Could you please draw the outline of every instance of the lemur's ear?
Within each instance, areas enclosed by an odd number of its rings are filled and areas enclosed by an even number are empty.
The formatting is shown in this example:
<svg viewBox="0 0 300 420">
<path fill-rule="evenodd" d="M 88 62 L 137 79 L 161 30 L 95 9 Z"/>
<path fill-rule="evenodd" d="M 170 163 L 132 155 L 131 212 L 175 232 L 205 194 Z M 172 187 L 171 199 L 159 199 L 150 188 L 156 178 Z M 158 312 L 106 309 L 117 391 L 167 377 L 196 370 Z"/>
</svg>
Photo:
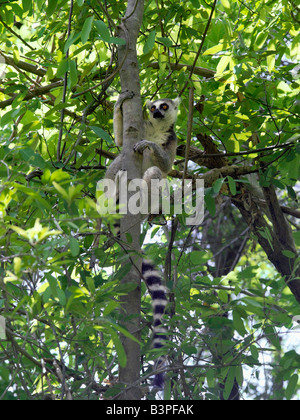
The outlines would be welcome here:
<svg viewBox="0 0 300 420">
<path fill-rule="evenodd" d="M 181 102 L 181 97 L 177 97 L 177 98 L 173 100 L 173 102 L 176 108 L 178 108 Z"/>
<path fill-rule="evenodd" d="M 152 104 L 152 103 L 149 99 L 146 103 L 147 110 L 148 109 L 150 109 Z"/>
</svg>

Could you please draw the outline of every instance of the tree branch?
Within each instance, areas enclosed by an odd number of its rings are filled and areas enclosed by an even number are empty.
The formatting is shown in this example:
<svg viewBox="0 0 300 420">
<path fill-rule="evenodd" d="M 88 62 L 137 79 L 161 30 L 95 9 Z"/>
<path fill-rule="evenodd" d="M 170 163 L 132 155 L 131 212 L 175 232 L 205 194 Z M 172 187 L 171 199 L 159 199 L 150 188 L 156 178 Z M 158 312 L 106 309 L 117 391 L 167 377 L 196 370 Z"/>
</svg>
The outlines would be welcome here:
<svg viewBox="0 0 300 420">
<path fill-rule="evenodd" d="M 190 65 L 178 63 L 169 63 L 166 65 L 170 67 L 172 71 L 178 71 L 184 68 L 186 68 L 191 71 L 193 70 L 193 72 L 193 73 L 206 78 L 213 78 L 216 72 L 212 70 L 201 67 L 195 66 L 194 69 L 193 69 L 193 65 Z M 158 62 L 153 62 L 148 64 L 148 67 L 155 69 L 159 69 L 160 67 Z"/>
<path fill-rule="evenodd" d="M 5 28 L 15 36 L 23 42 L 21 43 L 24 43 L 27 47 L 33 51 L 35 49 L 29 44 L 19 35 L 3 21 L 2 17 L 0 15 L 0 21 Z"/>
<path fill-rule="evenodd" d="M 0 55 L 5 59 L 5 63 L 8 65 L 16 66 L 20 69 L 25 71 L 36 75 L 42 77 L 47 73 L 47 69 L 22 61 L 21 60 L 16 63 L 15 62 L 12 58 L 8 56 L 1 51 L 0 50 Z"/>
<path fill-rule="evenodd" d="M 59 87 L 63 86 L 63 82 L 62 80 L 49 84 L 50 85 L 40 87 L 30 90 L 24 98 L 23 101 L 27 101 L 35 97 L 41 96 L 47 94 L 52 90 L 59 88 Z M 0 102 L 0 109 L 3 109 L 12 104 L 14 100 L 18 95 L 14 95 L 13 97 L 7 100 Z"/>
</svg>

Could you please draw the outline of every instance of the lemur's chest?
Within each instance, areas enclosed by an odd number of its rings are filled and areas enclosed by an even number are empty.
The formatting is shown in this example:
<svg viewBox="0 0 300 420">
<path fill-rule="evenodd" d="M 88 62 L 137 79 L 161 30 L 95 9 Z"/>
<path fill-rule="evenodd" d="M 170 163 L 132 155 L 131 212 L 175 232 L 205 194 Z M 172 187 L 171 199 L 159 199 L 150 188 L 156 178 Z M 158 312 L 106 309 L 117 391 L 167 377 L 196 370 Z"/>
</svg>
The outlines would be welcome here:
<svg viewBox="0 0 300 420">
<path fill-rule="evenodd" d="M 147 122 L 144 127 L 144 139 L 155 143 L 161 146 L 167 142 L 169 135 L 169 130 L 160 128 L 153 125 L 149 122 Z"/>
</svg>

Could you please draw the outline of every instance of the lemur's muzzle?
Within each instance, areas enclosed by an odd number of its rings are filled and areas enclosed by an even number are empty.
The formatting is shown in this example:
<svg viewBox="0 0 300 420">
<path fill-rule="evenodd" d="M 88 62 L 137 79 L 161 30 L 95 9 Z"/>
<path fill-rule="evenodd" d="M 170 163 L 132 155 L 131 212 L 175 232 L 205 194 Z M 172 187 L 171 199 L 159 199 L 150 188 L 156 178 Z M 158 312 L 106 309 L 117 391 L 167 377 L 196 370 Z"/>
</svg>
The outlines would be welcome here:
<svg viewBox="0 0 300 420">
<path fill-rule="evenodd" d="M 155 110 L 153 114 L 153 118 L 158 119 L 163 119 L 164 117 L 164 116 L 158 109 L 156 110 Z"/>
</svg>

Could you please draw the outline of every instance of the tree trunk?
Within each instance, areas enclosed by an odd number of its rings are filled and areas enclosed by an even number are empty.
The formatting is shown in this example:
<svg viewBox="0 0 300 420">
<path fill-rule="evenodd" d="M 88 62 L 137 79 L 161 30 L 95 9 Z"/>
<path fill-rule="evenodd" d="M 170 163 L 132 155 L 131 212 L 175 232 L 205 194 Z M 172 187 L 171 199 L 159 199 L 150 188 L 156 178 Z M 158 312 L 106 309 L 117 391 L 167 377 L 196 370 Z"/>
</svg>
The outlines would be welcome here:
<svg viewBox="0 0 300 420">
<path fill-rule="evenodd" d="M 122 170 L 127 171 L 128 181 L 141 177 L 141 156 L 133 152 L 133 145 L 142 139 L 143 120 L 140 90 L 140 82 L 136 46 L 137 39 L 142 22 L 144 9 L 144 0 L 128 0 L 126 13 L 119 28 L 119 36 L 126 40 L 126 46 L 121 46 L 118 51 L 118 58 L 120 69 L 120 76 L 122 92 L 129 91 L 134 93 L 133 98 L 124 102 L 123 107 L 123 151 Z M 141 264 L 139 238 L 140 232 L 140 219 L 128 212 L 121 220 L 120 228 L 121 232 L 121 239 L 124 245 L 124 251 L 128 253 L 132 266 L 130 271 L 123 279 L 123 284 L 130 283 L 135 283 L 137 288 L 122 298 L 122 312 L 124 316 L 124 327 L 140 341 L 140 331 L 141 293 L 140 285 L 141 277 L 140 272 Z M 127 356 L 127 363 L 125 367 L 119 367 L 119 382 L 126 385 L 124 392 L 120 395 L 120 399 L 129 400 L 139 400 L 142 395 L 139 387 L 140 367 L 140 345 L 127 337 L 120 336 Z M 130 199 L 130 192 L 127 197 Z"/>
</svg>

